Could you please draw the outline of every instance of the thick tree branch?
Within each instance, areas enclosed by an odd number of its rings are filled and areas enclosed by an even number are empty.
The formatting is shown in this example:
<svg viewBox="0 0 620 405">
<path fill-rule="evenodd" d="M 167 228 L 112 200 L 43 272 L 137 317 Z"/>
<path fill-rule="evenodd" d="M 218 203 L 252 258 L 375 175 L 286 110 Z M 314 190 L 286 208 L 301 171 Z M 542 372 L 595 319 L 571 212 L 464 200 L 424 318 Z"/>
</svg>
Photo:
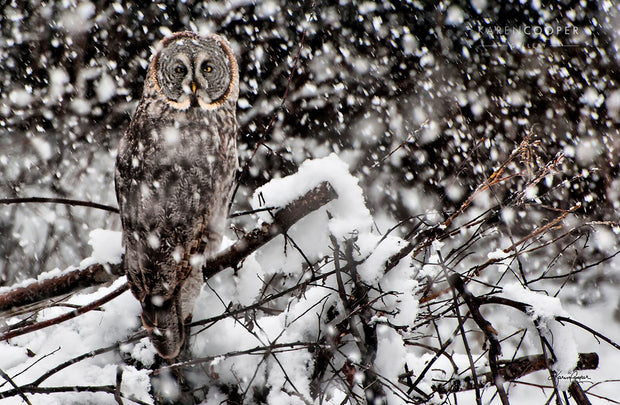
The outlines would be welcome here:
<svg viewBox="0 0 620 405">
<path fill-rule="evenodd" d="M 274 214 L 274 221 L 269 224 L 264 224 L 243 236 L 240 240 L 208 261 L 203 269 L 204 276 L 207 278 L 228 267 L 235 267 L 248 256 L 279 234 L 286 231 L 295 223 L 305 216 L 338 197 L 328 182 L 324 182 L 301 197 L 281 209 Z M 60 276 L 41 281 L 0 294 L 0 311 L 5 311 L 12 308 L 21 307 L 65 294 L 84 288 L 102 284 L 112 281 L 122 274 L 122 264 L 96 264 L 83 269 L 68 272 Z"/>
<path fill-rule="evenodd" d="M 96 264 L 83 269 L 71 271 L 56 277 L 33 283 L 24 287 L 21 287 L 0 295 L 0 311 L 8 310 L 15 307 L 19 307 L 38 302 L 65 294 L 84 288 L 105 283 L 113 280 L 122 274 L 122 268 L 121 264 Z"/>
<path fill-rule="evenodd" d="M 573 381 L 570 386 L 568 390 L 572 397 L 576 402 L 579 405 L 591 405 L 591 403 L 582 389 L 580 385 L 577 381 Z"/>
<path fill-rule="evenodd" d="M 328 182 L 324 182 L 304 195 L 273 214 L 274 218 L 273 222 L 268 224 L 264 224 L 248 233 L 235 243 L 207 262 L 203 268 L 203 275 L 206 280 L 224 269 L 228 267 L 237 267 L 245 258 L 279 234 L 286 232 L 289 228 L 303 217 L 316 210 L 336 198 L 338 196 Z"/>
</svg>

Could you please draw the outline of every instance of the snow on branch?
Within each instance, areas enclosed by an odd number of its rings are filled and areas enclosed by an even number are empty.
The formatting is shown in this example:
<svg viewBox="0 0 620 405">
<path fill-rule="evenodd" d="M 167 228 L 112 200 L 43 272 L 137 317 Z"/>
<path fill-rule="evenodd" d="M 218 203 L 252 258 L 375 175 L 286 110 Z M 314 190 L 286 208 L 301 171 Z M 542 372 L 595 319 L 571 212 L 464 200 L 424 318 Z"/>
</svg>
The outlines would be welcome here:
<svg viewBox="0 0 620 405">
<path fill-rule="evenodd" d="M 302 218 L 336 198 L 337 194 L 328 182 L 323 182 L 319 185 L 272 214 L 273 221 L 265 224 L 245 234 L 242 238 L 207 262 L 203 268 L 204 279 L 207 280 L 215 274 L 228 267 L 236 268 L 240 262 L 263 245 L 278 235 L 284 233 L 293 225 Z"/>
<path fill-rule="evenodd" d="M 0 311 L 4 311 L 18 307 L 22 307 L 76 291 L 84 288 L 106 283 L 123 274 L 121 264 L 107 264 L 95 264 L 83 269 L 69 271 L 61 275 L 35 282 L 30 283 L 25 286 L 12 289 L 0 295 Z"/>
<path fill-rule="evenodd" d="M 234 267 L 258 248 L 288 229 L 299 220 L 337 197 L 332 187 L 326 182 L 322 182 L 317 186 L 277 211 L 273 215 L 273 223 L 264 224 L 249 232 L 234 244 L 207 261 L 203 270 L 206 279 L 228 267 Z M 30 283 L 22 287 L 12 289 L 0 295 L 0 311 L 5 311 L 13 308 L 25 306 L 73 292 L 84 288 L 107 283 L 122 275 L 122 263 L 95 263 L 83 269 L 73 270 L 57 276 Z"/>
</svg>

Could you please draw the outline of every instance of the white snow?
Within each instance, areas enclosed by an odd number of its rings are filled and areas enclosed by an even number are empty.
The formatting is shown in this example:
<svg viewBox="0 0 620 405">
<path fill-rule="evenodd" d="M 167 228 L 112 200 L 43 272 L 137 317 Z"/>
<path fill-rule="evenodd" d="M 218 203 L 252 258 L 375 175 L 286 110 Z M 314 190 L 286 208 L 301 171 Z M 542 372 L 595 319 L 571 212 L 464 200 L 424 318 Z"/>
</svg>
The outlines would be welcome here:
<svg viewBox="0 0 620 405">
<path fill-rule="evenodd" d="M 561 324 L 555 320 L 555 316 L 562 316 L 569 317 L 568 312 L 564 310 L 559 298 L 535 292 L 523 287 L 517 283 L 512 283 L 503 286 L 502 296 L 516 301 L 525 303 L 529 305 L 528 313 L 531 317 L 533 321 L 536 321 L 539 332 L 548 339 L 552 346 L 557 359 L 551 369 L 562 375 L 567 375 L 573 371 L 577 364 L 578 358 L 578 353 L 577 346 L 571 329 Z M 566 379 L 559 379 L 558 384 L 562 390 L 567 389 L 571 381 Z"/>
<path fill-rule="evenodd" d="M 503 286 L 502 295 L 513 300 L 525 303 L 531 306 L 530 313 L 535 320 L 542 319 L 552 319 L 556 316 L 568 316 L 568 313 L 563 309 L 560 301 L 557 297 L 553 297 L 532 291 L 523 287 L 517 283 L 511 283 Z"/>
<path fill-rule="evenodd" d="M 454 5 L 448 8 L 446 18 L 446 24 L 453 26 L 457 26 L 462 24 L 465 18 L 463 10 L 459 7 Z"/>
<path fill-rule="evenodd" d="M 80 115 L 86 115 L 90 113 L 91 111 L 91 104 L 89 100 L 84 98 L 75 98 L 71 100 L 71 109 L 76 113 Z"/>
<path fill-rule="evenodd" d="M 14 106 L 19 107 L 25 107 L 29 105 L 33 101 L 33 97 L 31 93 L 28 89 L 13 89 L 9 94 L 9 99 Z"/>
<path fill-rule="evenodd" d="M 115 80 L 109 75 L 104 73 L 101 77 L 97 83 L 96 87 L 96 91 L 97 99 L 100 103 L 105 103 L 109 101 L 109 100 L 116 95 L 116 90 L 117 88 Z"/>
<path fill-rule="evenodd" d="M 256 190 L 252 198 L 252 207 L 284 207 L 324 181 L 329 181 L 339 197 L 301 220 L 287 234 L 303 254 L 280 235 L 243 261 L 239 269 L 226 269 L 207 281 L 195 303 L 192 320 L 201 320 L 220 315 L 229 309 L 256 304 L 269 295 L 284 290 L 312 276 L 305 261 L 327 263 L 314 271 L 320 273 L 334 270 L 332 256 L 330 235 L 334 235 L 343 248 L 345 239 L 354 238 L 358 281 L 374 287 L 367 292 L 374 311 L 371 322 L 377 328 L 378 346 L 373 366 L 378 374 L 394 383 L 386 392 L 389 403 L 403 403 L 402 394 L 408 388 L 398 382 L 398 376 L 405 372 L 405 364 L 416 376 L 433 356 L 406 342 L 422 331 L 412 330 L 420 311 L 416 271 L 432 277 L 440 271 L 438 251 L 445 253 L 453 245 L 448 241 L 434 241 L 424 266 L 406 257 L 386 273 L 385 262 L 408 243 L 397 236 L 378 234 L 357 178 L 349 173 L 348 165 L 333 153 L 323 158 L 305 161 L 294 175 L 273 180 Z M 269 386 L 268 400 L 272 403 L 315 403 L 310 394 L 310 378 L 314 365 L 314 354 L 304 345 L 339 338 L 336 325 L 345 319 L 346 311 L 339 294 L 336 277 L 332 275 L 295 293 L 265 303 L 269 310 L 248 311 L 242 318 L 227 317 L 209 325 L 192 329 L 190 348 L 194 358 L 205 357 L 204 369 L 221 384 L 238 384 L 242 390 Z M 83 353 L 121 341 L 141 329 L 139 303 L 128 291 L 101 308 L 52 327 L 0 343 L 0 367 L 22 385 L 33 380 L 45 370 Z M 559 373 L 570 373 L 576 364 L 577 346 L 570 329 L 553 320 L 558 315 L 568 316 L 559 299 L 531 291 L 515 283 L 504 285 L 503 296 L 532 305 L 528 316 L 514 317 L 493 325 L 507 326 L 538 322 L 538 331 L 549 340 L 558 359 L 552 368 Z M 44 385 L 95 385 L 114 384 L 118 365 L 123 367 L 122 392 L 151 404 L 149 372 L 126 365 L 112 352 L 71 365 L 49 379 Z M 97 229 L 90 233 L 91 256 L 81 262 L 81 266 L 97 263 L 120 263 L 122 252 L 120 232 Z M 360 394 L 359 386 L 364 383 L 361 362 L 363 357 L 353 337 L 347 334 L 331 362 L 338 371 L 347 361 L 356 368 L 354 392 Z M 32 403 L 115 403 L 111 394 L 63 393 L 50 396 L 31 395 Z M 154 365 L 156 354 L 149 340 L 144 338 L 138 342 L 122 344 L 119 351 L 147 367 Z M 429 392 L 433 380 L 448 379 L 457 373 L 446 357 L 441 356 L 418 387 Z M 75 294 L 66 301 L 70 304 L 85 305 L 117 288 L 127 280 L 123 276 L 110 286 Z M 436 200 L 418 189 L 401 192 L 417 210 L 426 215 Z M 324 404 L 340 403 L 345 396 L 340 385 L 325 384 Z M 461 371 L 469 367 L 467 356 L 455 345 L 451 357 Z M 39 320 L 49 319 L 72 310 L 64 307 L 49 307 L 38 315 Z M 162 378 L 158 388 L 174 396 L 179 391 L 170 378 Z M 216 403 L 225 397 L 219 390 L 210 389 L 205 403 Z M 353 282 L 344 273 L 345 295 L 352 295 Z M 266 352 L 259 348 L 282 344 L 287 350 Z M 502 214 L 507 221 L 514 221 L 517 215 L 506 208 Z M 497 250 L 486 253 L 487 258 L 504 258 L 504 252 Z M 612 238 L 612 234 L 601 232 L 599 238 L 602 246 Z M 262 212 L 256 216 L 264 222 L 272 222 L 270 213 Z M 330 324 L 325 321 L 328 308 L 336 314 Z M 229 355 L 254 348 L 258 351 L 248 355 Z M 7 400 L 8 404 L 21 403 L 19 396 Z M 161 242 L 153 235 L 148 241 L 154 245 Z M 62 272 L 55 270 L 41 277 L 50 277 Z M 37 366 L 17 375 L 38 360 Z M 222 249 L 234 241 L 224 239 Z M 7 323 L 15 323 L 19 318 L 10 318 Z M 27 348 L 36 354 L 29 358 Z M 482 359 L 477 367 L 486 367 Z M 475 204 L 486 206 L 486 200 Z M 438 325 L 442 331 L 448 326 Z"/>
<path fill-rule="evenodd" d="M 391 256 L 401 250 L 405 245 L 404 241 L 400 238 L 389 236 L 379 244 L 379 235 L 374 239 L 368 238 L 368 242 L 373 244 L 371 246 L 363 247 L 363 250 L 373 252 L 358 269 L 358 273 L 362 280 L 363 281 L 369 284 L 374 284 L 384 275 L 384 263 Z"/>
<path fill-rule="evenodd" d="M 606 105 L 609 116 L 614 119 L 615 123 L 620 121 L 620 89 L 617 89 L 610 92 L 606 100 Z"/>
<path fill-rule="evenodd" d="M 56 100 L 61 97 L 66 91 L 67 84 L 68 84 L 70 79 L 68 73 L 64 69 L 60 68 L 54 68 L 50 70 L 49 77 L 49 86 L 48 95 L 52 100 Z"/>
<path fill-rule="evenodd" d="M 38 275 L 36 279 L 27 279 L 19 283 L 16 283 L 10 286 L 0 287 L 0 294 L 12 289 L 24 287 L 36 282 L 45 280 L 60 276 L 64 273 L 74 271 L 79 268 L 84 268 L 93 264 L 99 263 L 103 264 L 107 263 L 114 264 L 120 263 L 123 251 L 121 244 L 121 232 L 100 229 L 96 229 L 90 232 L 89 243 L 93 250 L 91 256 L 82 260 L 77 268 L 72 266 L 62 271 L 56 268 Z"/>
<path fill-rule="evenodd" d="M 52 156 L 52 149 L 50 143 L 43 138 L 38 136 L 30 138 L 30 141 L 34 147 L 41 158 L 41 159 L 46 160 L 50 159 Z"/>
<path fill-rule="evenodd" d="M 439 251 L 451 269 L 462 274 L 491 258 L 502 262 L 483 271 L 469 284 L 476 295 L 489 293 L 489 285 L 533 277 L 541 270 L 564 274 L 617 252 L 619 229 L 612 211 L 620 212 L 620 180 L 617 171 L 620 88 L 612 74 L 620 58 L 620 10 L 614 0 L 597 1 L 600 11 L 544 4 L 538 0 L 517 2 L 526 13 L 522 27 L 502 27 L 494 17 L 495 4 L 485 0 L 437 4 L 438 23 L 425 33 L 419 31 L 421 20 L 405 25 L 392 8 L 424 9 L 425 1 L 406 6 L 365 0 L 347 6 L 360 12 L 343 14 L 338 6 L 307 8 L 299 25 L 278 0 L 240 0 L 203 2 L 199 18 L 183 15 L 186 7 L 161 4 L 131 14 L 121 1 L 66 0 L 29 2 L 32 13 L 12 5 L 2 6 L 6 22 L 0 42 L 3 76 L 0 105 L 0 160 L 5 188 L 0 197 L 56 195 L 59 190 L 74 197 L 114 205 L 113 171 L 115 142 L 134 109 L 151 49 L 127 55 L 136 43 L 151 43 L 177 29 L 241 34 L 253 47 L 233 39 L 235 53 L 247 62 L 238 106 L 240 128 L 247 128 L 250 139 L 261 132 L 261 117 L 277 114 L 269 145 L 277 155 L 303 165 L 299 174 L 269 182 L 255 194 L 254 206 L 283 206 L 326 179 L 338 190 L 339 198 L 298 222 L 285 237 L 279 236 L 243 261 L 239 269 L 222 271 L 202 290 L 193 318 L 197 320 L 256 303 L 313 276 L 334 269 L 331 235 L 344 247 L 344 240 L 353 239 L 357 282 L 369 284 L 368 298 L 373 301 L 371 322 L 378 330 L 380 341 L 374 366 L 382 375 L 394 378 L 407 367 L 417 376 L 434 354 L 413 345 L 420 339 L 433 346 L 453 332 L 453 315 L 438 318 L 436 329 L 411 329 L 429 307 L 418 304 L 421 276 L 437 279 L 430 292 L 445 287 Z M 191 338 L 195 354 L 218 356 L 205 366 L 222 385 L 239 384 L 251 393 L 254 387 L 269 386 L 271 403 L 312 403 L 307 390 L 312 357 L 306 347 L 286 353 L 227 356 L 227 352 L 267 345 L 325 339 L 340 345 L 332 365 L 338 371 L 347 359 L 358 369 L 353 381 L 363 385 L 362 356 L 352 335 L 341 336 L 336 325 L 347 316 L 333 275 L 240 316 L 219 321 Z M 508 283 L 504 293 L 533 304 L 529 316 L 498 306 L 493 323 L 503 338 L 504 358 L 540 353 L 540 332 L 560 355 L 553 369 L 563 373 L 574 366 L 575 337 L 581 352 L 597 351 L 602 359 L 600 369 L 583 371 L 597 384 L 589 390 L 615 399 L 618 354 L 575 326 L 554 322 L 554 315 L 567 312 L 609 336 L 620 336 L 617 282 L 620 256 L 581 272 L 567 283 L 545 280 L 529 284 L 531 290 L 557 292 L 562 301 Z M 120 229 L 117 214 L 51 204 L 12 204 L 0 210 L 5 258 L 0 264 L 0 279 L 30 277 L 45 280 L 94 263 L 121 263 L 121 234 L 96 228 Z M 22 384 L 72 356 L 116 342 L 141 329 L 137 301 L 128 292 L 96 311 L 48 329 L 0 343 L 0 369 L 15 377 Z M 385 261 L 405 246 L 402 238 L 420 219 L 426 227 L 441 223 L 501 162 L 529 131 L 540 144 L 505 167 L 503 185 L 478 195 L 474 203 L 446 231 L 457 230 L 449 239 L 434 242 L 415 258 L 407 257 L 386 273 Z M 125 366 L 117 351 L 69 366 L 42 386 L 77 384 L 114 384 L 117 364 L 124 368 L 123 392 L 150 402 L 148 373 Z M 564 231 L 579 227 L 552 246 L 537 246 L 550 240 L 548 234 L 534 239 L 515 257 L 501 251 L 546 222 L 577 195 L 585 208 L 564 220 Z M 84 290 L 35 315 L 37 321 L 51 318 L 88 303 L 110 291 L 115 285 Z M 563 149 L 568 160 L 543 182 L 527 187 L 526 161 L 537 164 Z M 116 403 L 109 394 L 28 395 L 34 403 Z M 261 147 L 250 165 L 251 185 L 279 175 L 266 148 Z M 148 367 L 155 363 L 155 352 L 148 339 L 121 346 L 121 353 Z M 545 403 L 550 390 L 510 384 L 511 403 Z M 326 386 L 324 403 L 342 403 L 351 393 L 334 378 Z M 457 375 L 446 356 L 441 356 L 428 374 L 438 381 Z M 276 109 L 299 48 L 301 52 L 287 104 L 295 109 Z M 457 338 L 446 352 L 462 372 L 470 366 Z M 496 207 L 501 210 L 501 221 L 457 228 Z M 235 218 L 238 228 L 252 229 L 256 219 L 272 222 L 270 213 Z M 526 340 L 517 351 L 509 334 L 528 325 Z M 158 132 L 170 147 L 178 146 L 178 132 L 173 128 Z M 471 339 L 473 354 L 485 368 L 482 339 Z M 212 386 L 204 403 L 221 403 L 227 396 Z M 0 314 L 0 328 L 20 321 L 24 317 Z M 245 206 L 251 191 L 242 184 L 235 202 Z M 349 16 L 369 35 L 350 35 Z M 534 384 L 549 384 L 542 371 L 526 378 Z M 491 388 L 484 387 L 484 403 L 499 403 Z M 90 233 L 91 256 L 83 260 L 80 252 Z M 252 150 L 240 138 L 241 158 L 246 162 Z M 294 132 L 295 118 L 299 128 L 313 127 L 317 136 Z M 382 233 L 409 215 L 412 219 L 386 236 Z M 503 198 L 514 191 L 524 198 L 514 205 Z M 116 23 L 135 16 L 135 31 Z M 459 403 L 474 403 L 472 392 L 458 395 Z M 493 86 L 473 85 L 488 76 L 498 80 Z M 146 240 L 154 249 L 163 243 L 154 233 Z M 344 273 L 345 291 L 350 296 L 353 281 Z M 169 378 L 163 382 L 164 391 L 177 391 Z M 468 336 L 482 336 L 469 320 Z M 457 249 L 471 236 L 471 250 Z M 527 389 L 538 392 L 535 398 L 519 395 Z M 0 292 L 37 281 L 30 278 Z M 389 391 L 391 404 L 400 402 L 395 391 Z M 430 377 L 418 386 L 430 392 Z M 25 403 L 16 396 L 0 403 Z M 35 274 L 32 264 L 51 270 Z M 183 250 L 179 247 L 172 256 L 180 261 Z M 555 249 L 581 236 L 565 250 Z M 11 387 L 0 377 L 0 391 Z M 30 49 L 32 61 L 19 56 Z M 607 47 L 596 46 L 598 33 Z M 326 323 L 328 309 L 336 315 Z M 451 298 L 442 294 L 439 306 Z M 49 33 L 49 43 L 38 43 Z"/>
<path fill-rule="evenodd" d="M 407 356 L 407 351 L 403 341 L 402 336 L 393 329 L 383 325 L 379 325 L 377 329 L 378 346 L 375 364 L 376 370 L 380 376 L 394 382 L 398 382 L 398 376 L 405 372 L 405 359 Z M 387 399 L 389 404 L 405 404 L 401 397 L 397 396 L 392 390 L 386 390 Z M 396 385 L 402 390 L 408 390 L 405 386 L 401 384 Z"/>
<path fill-rule="evenodd" d="M 580 99 L 583 103 L 592 107 L 598 107 L 604 103 L 605 99 L 604 95 L 599 93 L 595 88 L 589 86 L 585 91 Z"/>
<path fill-rule="evenodd" d="M 487 258 L 491 260 L 500 260 L 508 256 L 503 250 L 504 249 L 499 249 L 499 248 L 494 251 L 490 252 L 487 254 Z"/>
<path fill-rule="evenodd" d="M 402 36 L 402 46 L 404 53 L 409 55 L 414 53 L 418 48 L 418 42 L 416 38 L 412 34 L 408 33 Z"/>
<path fill-rule="evenodd" d="M 93 23 L 91 19 L 94 15 L 96 11 L 95 5 L 89 1 L 85 1 L 81 0 L 77 6 L 73 3 L 73 6 L 65 10 L 61 15 L 59 20 L 59 24 L 63 29 L 72 34 L 77 34 L 89 30 Z"/>
<path fill-rule="evenodd" d="M 472 0 L 471 3 L 476 12 L 480 13 L 486 9 L 488 5 L 487 0 Z"/>
<path fill-rule="evenodd" d="M 356 178 L 349 174 L 347 165 L 334 154 L 331 154 L 325 158 L 306 161 L 300 166 L 299 170 L 295 175 L 271 181 L 254 192 L 251 203 L 253 208 L 270 207 L 282 207 L 302 196 L 308 191 L 325 181 L 329 182 L 339 196 L 327 205 L 319 211 L 329 210 L 335 217 L 329 221 L 329 229 L 336 238 L 340 239 L 349 236 L 354 231 L 366 232 L 372 228 L 372 217 L 365 205 L 364 196 Z M 266 212 L 260 212 L 259 217 L 266 222 L 271 222 L 271 215 Z"/>
<path fill-rule="evenodd" d="M 123 251 L 121 243 L 122 237 L 122 233 L 118 231 L 113 231 L 101 229 L 96 229 L 90 232 L 88 244 L 92 247 L 92 252 L 91 256 L 80 263 L 80 266 L 84 267 L 96 263 L 109 263 L 113 264 L 120 263 Z"/>
<path fill-rule="evenodd" d="M 128 291 L 102 307 L 102 311 L 92 311 L 54 326 L 11 339 L 7 342 L 0 342 L 0 367 L 15 379 L 16 384 L 25 384 L 37 378 L 44 372 L 63 362 L 93 350 L 110 345 L 128 336 L 141 325 L 139 319 L 140 305 Z M 92 385 L 114 385 L 116 376 L 116 367 L 113 353 L 110 353 L 84 360 L 60 371 L 45 381 L 41 386 Z M 35 395 L 31 397 L 32 402 L 38 404 L 61 404 L 94 401 L 98 403 L 114 403 L 113 397 L 107 394 L 59 393 L 52 395 Z M 150 385 L 146 369 L 139 371 L 129 366 L 124 366 L 123 378 L 125 393 L 131 393 L 141 399 L 151 403 L 148 393 Z M 122 276 L 110 286 L 100 288 L 93 293 L 77 294 L 65 301 L 69 304 L 81 305 L 86 304 L 118 288 L 127 280 Z M 61 307 L 49 307 L 39 313 L 38 321 L 55 317 L 73 309 Z M 18 396 L 4 400 L 7 404 L 22 402 Z M 26 348 L 33 353 L 32 357 L 24 355 Z"/>
</svg>

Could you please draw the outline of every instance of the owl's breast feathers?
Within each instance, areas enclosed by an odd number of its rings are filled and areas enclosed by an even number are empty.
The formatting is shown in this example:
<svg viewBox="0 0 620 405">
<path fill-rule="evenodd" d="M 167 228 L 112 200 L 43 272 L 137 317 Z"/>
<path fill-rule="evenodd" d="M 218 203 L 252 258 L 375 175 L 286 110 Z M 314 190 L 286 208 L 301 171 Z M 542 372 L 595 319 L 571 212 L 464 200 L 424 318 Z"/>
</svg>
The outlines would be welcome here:
<svg viewBox="0 0 620 405">
<path fill-rule="evenodd" d="M 236 122 L 233 111 L 230 117 L 200 110 L 200 118 L 190 116 L 192 110 L 163 115 L 173 119 L 159 120 L 139 108 L 121 142 L 116 167 L 116 187 L 123 228 L 123 240 L 125 248 L 125 269 L 134 295 L 142 301 L 154 295 L 166 299 L 175 295 L 191 270 L 192 254 L 213 254 L 219 246 L 227 214 L 228 200 L 237 165 L 236 146 Z"/>
</svg>

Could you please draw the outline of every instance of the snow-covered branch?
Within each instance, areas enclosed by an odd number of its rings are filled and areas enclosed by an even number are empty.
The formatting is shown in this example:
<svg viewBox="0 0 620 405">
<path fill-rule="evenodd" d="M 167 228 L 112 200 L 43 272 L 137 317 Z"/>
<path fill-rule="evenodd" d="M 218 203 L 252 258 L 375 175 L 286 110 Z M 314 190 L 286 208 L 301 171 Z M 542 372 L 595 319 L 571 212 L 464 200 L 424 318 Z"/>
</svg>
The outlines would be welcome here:
<svg viewBox="0 0 620 405">
<path fill-rule="evenodd" d="M 278 235 L 285 233 L 291 226 L 310 213 L 338 197 L 331 185 L 327 182 L 323 182 L 302 196 L 273 213 L 273 220 L 247 233 L 235 243 L 218 254 L 213 259 L 209 259 L 203 268 L 203 275 L 206 280 L 225 268 L 230 267 L 236 268 L 240 262 L 252 253 Z"/>
<path fill-rule="evenodd" d="M 286 231 L 299 220 L 337 197 L 332 187 L 327 182 L 323 182 L 302 196 L 275 212 L 271 223 L 265 223 L 244 235 L 240 240 L 211 259 L 207 260 L 203 270 L 206 279 L 228 267 L 235 267 L 248 256 L 276 236 Z M 122 263 L 97 263 L 82 269 L 70 271 L 58 276 L 44 279 L 9 291 L 0 295 L 0 311 L 4 311 L 14 308 L 18 308 L 79 290 L 84 288 L 107 283 L 122 275 Z"/>
<path fill-rule="evenodd" d="M 76 291 L 80 289 L 106 283 L 122 275 L 122 268 L 121 264 L 104 263 L 106 264 L 94 264 L 83 269 L 76 270 L 72 270 L 58 276 L 44 279 L 39 281 L 30 283 L 25 286 L 13 289 L 0 295 L 0 311 L 5 311 L 13 308 L 17 308 L 32 304 Z"/>
</svg>

